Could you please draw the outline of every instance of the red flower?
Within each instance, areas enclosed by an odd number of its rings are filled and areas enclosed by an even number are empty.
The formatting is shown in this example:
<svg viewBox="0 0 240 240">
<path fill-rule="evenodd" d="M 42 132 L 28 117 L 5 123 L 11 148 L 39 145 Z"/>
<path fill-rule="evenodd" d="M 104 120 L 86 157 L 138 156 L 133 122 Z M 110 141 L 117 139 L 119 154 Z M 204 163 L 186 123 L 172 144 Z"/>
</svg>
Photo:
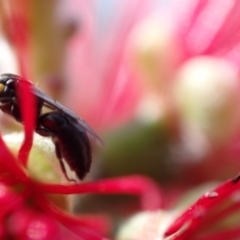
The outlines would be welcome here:
<svg viewBox="0 0 240 240">
<path fill-rule="evenodd" d="M 238 176 L 220 185 L 212 191 L 206 193 L 194 204 L 172 223 L 165 233 L 165 236 L 173 236 L 169 239 L 175 240 L 188 239 L 195 240 L 199 240 L 236 239 L 240 236 L 239 215 L 240 206 L 239 195 L 239 184 L 240 176 Z"/>
<path fill-rule="evenodd" d="M 35 104 L 35 99 L 29 87 L 32 83 L 22 80 L 17 88 L 20 103 L 25 135 L 25 138 L 19 151 L 17 159 L 10 153 L 2 138 L 0 136 L 0 196 L 1 208 L 0 215 L 1 227 L 0 235 L 2 238 L 13 237 L 20 239 L 53 239 L 53 237 L 59 239 L 66 239 L 66 237 L 73 239 L 87 239 L 91 240 L 98 239 L 102 239 L 109 229 L 109 223 L 107 218 L 103 216 L 79 216 L 70 215 L 54 205 L 47 197 L 50 194 L 62 194 L 99 193 L 109 194 L 122 193 L 132 194 L 141 196 L 142 202 L 142 206 L 147 209 L 157 209 L 161 204 L 161 199 L 158 188 L 149 180 L 145 178 L 137 176 L 115 179 L 104 180 L 97 182 L 78 184 L 50 184 L 38 182 L 30 177 L 26 168 L 30 149 L 31 149 L 33 136 L 35 115 L 32 109 L 36 109 Z"/>
<path fill-rule="evenodd" d="M 69 54 L 66 69 L 68 78 L 75 81 L 70 91 L 73 108 L 82 107 L 83 113 L 97 127 L 112 125 L 116 122 L 128 119 L 133 115 L 140 96 L 139 84 L 134 81 L 138 78 L 128 68 L 125 57 L 127 43 L 132 30 L 147 14 L 152 13 L 153 1 L 134 1 L 130 3 L 126 1 L 116 2 L 119 14 L 109 22 L 114 22 L 114 27 L 109 27 L 110 31 L 96 34 L 98 27 L 93 18 L 93 1 L 72 1 L 67 5 L 77 6 L 82 10 L 81 19 L 77 18 L 73 25 L 75 33 L 68 46 Z M 72 185 L 54 184 L 49 184 L 37 182 L 29 177 L 26 169 L 34 128 L 34 114 L 28 109 L 34 109 L 34 100 L 27 102 L 32 97 L 26 93 L 28 86 L 21 85 L 19 89 L 24 123 L 25 138 L 16 160 L 9 152 L 2 140 L 0 144 L 1 180 L 2 185 L 6 190 L 3 200 L 4 205 L 11 202 L 15 203 L 14 199 L 19 199 L 16 204 L 12 204 L 2 212 L 2 219 L 6 219 L 0 232 L 4 236 L 13 235 L 25 237 L 37 227 L 28 229 L 37 218 L 41 230 L 38 234 L 46 232 L 46 236 L 57 235 L 61 233 L 68 235 L 75 234 L 85 239 L 98 239 L 104 235 L 106 227 L 104 219 L 85 217 L 78 218 L 67 214 L 55 206 L 47 198 L 47 194 L 105 193 L 103 194 L 124 193 L 141 195 L 143 206 L 154 209 L 160 206 L 161 199 L 158 193 L 158 189 L 148 180 L 138 176 L 105 180 L 89 183 Z M 239 69 L 239 1 L 187 0 L 179 5 L 177 10 L 173 17 L 174 29 L 168 29 L 172 38 L 165 51 L 161 52 L 163 46 L 151 49 L 150 54 L 142 57 L 150 57 L 143 59 L 150 62 L 148 71 L 152 71 L 148 77 L 158 81 L 154 82 L 147 81 L 151 86 L 156 97 L 147 107 L 154 106 L 153 102 L 159 102 L 152 110 L 169 108 L 170 117 L 163 120 L 180 121 L 172 116 L 172 101 L 170 91 L 164 94 L 165 88 L 172 88 L 172 83 L 180 81 L 174 77 L 181 66 L 193 58 L 202 55 L 216 60 L 218 68 L 220 59 L 224 59 L 231 66 L 235 74 Z M 239 236 L 239 229 L 235 222 L 228 223 L 234 212 L 239 210 L 238 195 L 238 177 L 221 185 L 213 191 L 205 195 L 195 204 L 178 218 L 166 232 L 170 239 L 210 239 L 235 238 Z M 194 134 L 188 139 L 189 135 L 177 132 L 179 139 L 187 139 L 188 143 L 182 142 L 174 150 L 181 151 L 180 157 L 185 160 L 189 158 L 200 162 L 210 147 L 203 141 L 203 146 L 199 146 Z M 18 52 L 19 59 L 24 58 L 24 74 L 30 74 L 26 63 L 28 63 L 25 50 L 29 47 L 26 38 L 29 29 L 25 23 L 24 14 L 22 21 L 15 21 L 21 18 L 12 18 L 16 29 L 23 29 L 23 38 L 8 34 Z M 180 176 L 176 186 L 182 179 L 193 184 L 195 179 L 199 177 L 200 181 L 207 178 L 216 179 L 222 173 L 226 174 L 225 164 L 232 163 L 224 161 L 224 154 L 219 150 L 220 159 L 223 170 L 213 173 L 212 166 L 205 166 L 204 171 L 199 169 L 198 177 L 195 171 L 190 171 L 184 176 Z M 225 142 L 229 140 L 222 134 L 220 130 L 228 130 L 225 124 L 218 126 L 211 113 L 201 123 L 213 123 L 207 130 L 213 130 L 215 140 L 219 133 Z M 10 225 L 15 225 L 19 218 L 24 218 L 23 225 L 8 231 Z M 228 105 L 236 107 L 238 103 L 234 98 L 230 99 L 237 104 L 223 105 L 228 107 L 220 110 L 232 110 Z M 237 90 L 234 84 L 234 94 L 228 93 L 234 97 Z M 200 103 L 209 100 L 202 97 Z M 220 111 L 214 117 L 222 116 Z M 237 145 L 237 141 L 229 143 Z M 140 73 L 142 68 L 137 66 Z M 165 98 L 162 105 L 161 98 Z M 213 83 L 210 78 L 209 85 Z M 231 76 L 226 74 L 226 79 Z M 206 105 L 202 105 L 204 110 Z"/>
</svg>

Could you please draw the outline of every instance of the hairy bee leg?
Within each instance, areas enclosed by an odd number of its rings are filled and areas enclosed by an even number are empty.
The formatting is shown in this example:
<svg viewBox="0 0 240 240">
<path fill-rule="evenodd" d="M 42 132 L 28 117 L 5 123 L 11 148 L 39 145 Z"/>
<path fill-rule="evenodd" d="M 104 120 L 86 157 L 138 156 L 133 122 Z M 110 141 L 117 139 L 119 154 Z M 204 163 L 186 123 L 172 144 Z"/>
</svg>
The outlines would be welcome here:
<svg viewBox="0 0 240 240">
<path fill-rule="evenodd" d="M 56 138 L 52 137 L 52 140 L 55 146 L 55 149 L 56 155 L 60 163 L 60 166 L 62 170 L 64 175 L 68 181 L 76 182 L 75 180 L 68 177 L 67 174 L 66 169 L 63 162 L 62 157 L 62 155 L 59 147 L 58 142 Z"/>
<path fill-rule="evenodd" d="M 60 164 L 61 170 L 62 170 L 64 175 L 68 181 L 76 182 L 76 180 L 69 178 L 67 175 L 66 169 L 63 162 L 62 157 L 62 156 L 57 139 L 54 134 L 50 131 L 45 129 L 36 129 L 36 132 L 40 135 L 46 137 L 51 137 L 53 142 L 55 146 L 55 152 Z"/>
</svg>

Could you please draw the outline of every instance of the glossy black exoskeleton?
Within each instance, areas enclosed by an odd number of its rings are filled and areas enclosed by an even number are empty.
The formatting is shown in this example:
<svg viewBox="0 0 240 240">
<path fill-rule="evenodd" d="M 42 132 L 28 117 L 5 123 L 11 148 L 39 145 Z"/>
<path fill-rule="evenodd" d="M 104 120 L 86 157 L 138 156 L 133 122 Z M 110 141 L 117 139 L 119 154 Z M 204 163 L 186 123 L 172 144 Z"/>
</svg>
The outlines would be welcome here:
<svg viewBox="0 0 240 240">
<path fill-rule="evenodd" d="M 81 126 L 76 127 L 74 123 L 72 123 L 70 119 L 60 112 L 56 111 L 41 115 L 39 118 L 38 129 L 35 131 L 42 136 L 51 137 L 55 145 L 56 155 L 60 162 L 61 169 L 68 180 L 70 180 L 67 175 L 63 160 L 65 158 L 71 170 L 75 172 L 79 179 L 83 179 L 86 174 L 90 169 L 91 163 L 91 146 L 87 135 L 84 128 Z"/>
<path fill-rule="evenodd" d="M 35 131 L 42 136 L 51 137 L 55 145 L 56 155 L 59 160 L 61 168 L 65 176 L 68 180 L 72 180 L 67 175 L 63 160 L 64 158 L 71 170 L 74 171 L 79 179 L 83 179 L 85 175 L 89 172 L 91 164 L 91 145 L 87 133 L 91 134 L 95 139 L 102 143 L 102 141 L 90 126 L 86 122 L 71 111 L 53 99 L 38 88 L 33 85 L 31 85 L 32 92 L 35 96 L 37 100 L 37 104 L 36 127 Z M 18 96 L 17 91 L 17 85 L 26 80 L 25 80 L 18 76 L 13 74 L 2 74 L 0 77 L 0 109 L 4 112 L 13 117 L 17 121 L 22 123 Z M 46 113 L 43 113 L 43 107 L 46 107 L 50 111 Z"/>
</svg>

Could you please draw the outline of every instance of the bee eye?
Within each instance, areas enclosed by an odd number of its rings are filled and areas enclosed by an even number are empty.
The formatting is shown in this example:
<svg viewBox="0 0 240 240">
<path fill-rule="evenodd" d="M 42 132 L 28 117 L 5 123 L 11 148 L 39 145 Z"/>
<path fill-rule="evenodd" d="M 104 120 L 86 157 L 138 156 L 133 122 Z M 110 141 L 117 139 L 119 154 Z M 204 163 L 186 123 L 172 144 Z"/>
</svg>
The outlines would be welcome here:
<svg viewBox="0 0 240 240">
<path fill-rule="evenodd" d="M 0 93 L 4 91 L 5 85 L 1 83 L 0 84 Z"/>
</svg>

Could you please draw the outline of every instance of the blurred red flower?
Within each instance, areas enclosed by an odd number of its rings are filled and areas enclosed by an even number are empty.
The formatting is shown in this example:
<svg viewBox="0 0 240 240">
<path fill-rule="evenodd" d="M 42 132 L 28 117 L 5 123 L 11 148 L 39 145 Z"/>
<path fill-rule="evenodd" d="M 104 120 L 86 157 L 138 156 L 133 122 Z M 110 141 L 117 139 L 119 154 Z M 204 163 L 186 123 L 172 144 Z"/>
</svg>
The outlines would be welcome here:
<svg viewBox="0 0 240 240">
<path fill-rule="evenodd" d="M 50 201 L 48 196 L 54 194 L 74 194 L 97 193 L 112 194 L 121 193 L 141 196 L 142 208 L 151 209 L 157 209 L 161 204 L 161 197 L 158 187 L 148 179 L 140 176 L 134 176 L 123 178 L 104 180 L 97 182 L 93 182 L 78 184 L 68 184 L 70 185 L 58 184 L 42 183 L 31 178 L 27 168 L 28 157 L 32 146 L 33 135 L 35 124 L 35 113 L 31 110 L 36 109 L 35 104 L 35 97 L 30 90 L 31 83 L 23 79 L 17 88 L 20 103 L 25 135 L 24 140 L 19 150 L 17 159 L 14 157 L 5 144 L 0 136 L 0 163 L 1 167 L 0 178 L 0 200 L 2 204 L 2 209 L 0 212 L 1 227 L 0 236 L 4 239 L 11 237 L 21 239 L 66 239 L 66 237 L 73 239 L 90 239 L 88 240 L 101 239 L 110 231 L 109 219 L 103 216 L 76 216 L 68 214 L 55 205 Z"/>
<path fill-rule="evenodd" d="M 135 117 L 137 106 L 149 89 L 160 98 L 164 98 L 163 109 L 168 105 L 171 118 L 163 119 L 179 123 L 179 116 L 172 115 L 172 87 L 182 81 L 177 76 L 182 69 L 198 57 L 203 56 L 207 59 L 216 60 L 220 75 L 227 72 L 225 80 L 231 77 L 235 80 L 238 75 L 240 62 L 239 45 L 240 40 L 239 29 L 240 4 L 238 1 L 190 0 L 173 4 L 168 18 L 159 18 L 157 10 L 158 1 L 120 1 L 109 4 L 108 9 L 115 9 L 114 14 L 107 16 L 96 7 L 97 1 L 81 1 L 71 0 L 62 4 L 58 11 L 60 17 L 72 20 L 69 25 L 74 34 L 69 38 L 65 54 L 59 54 L 65 59 L 64 72 L 68 80 L 68 89 L 65 100 L 70 107 L 83 116 L 95 127 L 99 129 L 106 129 Z M 154 209 L 160 205 L 156 187 L 146 179 L 139 177 L 105 180 L 98 182 L 79 185 L 54 185 L 35 182 L 19 167 L 19 162 L 25 167 L 30 148 L 34 123 L 26 106 L 30 107 L 32 101 L 24 103 L 23 97 L 22 111 L 25 124 L 25 140 L 19 152 L 18 163 L 10 154 L 1 140 L 4 177 L 2 184 L 9 191 L 6 197 L 10 199 L 10 192 L 19 197 L 13 186 L 20 182 L 27 191 L 27 196 L 32 196 L 37 207 L 43 210 L 39 218 L 49 226 L 49 234 L 60 230 L 55 220 L 86 238 L 91 239 L 92 229 L 97 229 L 101 235 L 106 226 L 85 219 L 81 221 L 64 214 L 53 206 L 44 195 L 48 193 L 67 194 L 92 192 L 97 193 L 118 193 L 143 194 L 144 203 Z M 221 185 L 213 191 L 206 194 L 172 224 L 165 234 L 170 239 L 236 239 L 239 234 L 239 226 L 228 227 L 228 223 L 221 225 L 223 220 L 228 222 L 234 211 L 238 211 L 238 177 Z M 209 165 L 205 164 L 203 168 L 192 171 L 180 177 L 192 185 L 196 179 L 205 180 L 218 179 L 236 170 L 239 166 L 239 155 L 232 157 L 232 149 L 239 149 L 239 125 L 235 128 L 231 139 L 224 135 L 229 126 L 223 122 L 225 110 L 233 109 L 227 104 L 223 105 L 224 109 L 216 113 L 210 108 L 209 112 L 214 114 L 202 119 L 197 122 L 205 131 L 205 123 L 209 124 L 206 129 L 210 131 L 210 143 L 213 147 L 209 159 L 213 160 Z M 8 37 L 16 48 L 19 58 L 23 57 L 21 69 L 23 75 L 28 76 L 32 74 L 28 66 L 31 53 L 28 48 L 29 44 L 25 37 L 17 39 L 11 32 L 6 31 Z M 147 45 L 152 38 L 149 31 L 138 38 L 139 27 L 147 18 L 150 24 L 142 24 L 149 30 L 151 23 L 157 23 L 156 27 L 163 31 L 156 36 L 168 34 L 165 40 L 165 44 L 161 45 L 159 39 L 153 42 L 152 52 L 148 55 L 140 48 Z M 10 18 L 16 28 L 21 30 L 23 36 L 28 36 L 29 32 L 26 19 L 28 8 L 24 8 L 26 15 L 22 13 L 23 18 Z M 239 87 L 233 84 L 226 97 L 233 96 L 230 102 L 234 100 L 233 112 L 237 113 L 239 103 L 235 97 Z M 31 208 L 26 215 L 26 223 L 22 229 L 27 229 L 30 222 L 31 216 L 35 215 L 35 208 Z M 77 223 L 81 222 L 84 229 L 79 233 L 75 227 L 71 228 L 72 221 Z M 192 135 L 189 142 L 195 144 L 199 138 Z M 210 100 L 203 95 L 199 102 L 204 103 Z M 225 145 L 217 145 L 219 134 Z M 205 150 L 203 146 L 198 153 L 202 158 Z M 20 201 L 28 203 L 29 198 L 25 197 Z M 194 96 L 199 96 L 195 90 L 190 89 Z M 186 145 L 182 144 L 180 149 L 184 152 Z M 215 87 L 210 79 L 207 85 Z M 222 170 L 213 168 L 213 162 Z M 56 54 L 53 62 L 57 62 L 58 56 Z M 11 175 L 19 177 L 16 182 Z M 102 14 L 101 23 L 97 17 Z M 220 63 L 223 59 L 226 69 Z M 222 205 L 229 204 L 226 208 L 222 209 Z M 188 134 L 180 137 L 189 138 Z M 198 68 L 205 70 L 201 64 Z M 188 119 L 189 115 L 180 117 Z M 51 216 L 57 217 L 53 222 Z M 69 15 L 64 11 L 66 6 Z M 204 104 L 199 107 L 205 110 Z M 188 98 L 187 104 L 193 100 Z M 231 71 L 225 71 L 229 66 Z M 182 154 L 184 159 L 188 154 Z M 25 230 L 20 234 L 27 234 Z M 147 81 L 143 84 L 142 78 Z M 157 20 L 151 21 L 152 17 Z M 153 199 L 153 203 L 148 202 Z"/>
</svg>

